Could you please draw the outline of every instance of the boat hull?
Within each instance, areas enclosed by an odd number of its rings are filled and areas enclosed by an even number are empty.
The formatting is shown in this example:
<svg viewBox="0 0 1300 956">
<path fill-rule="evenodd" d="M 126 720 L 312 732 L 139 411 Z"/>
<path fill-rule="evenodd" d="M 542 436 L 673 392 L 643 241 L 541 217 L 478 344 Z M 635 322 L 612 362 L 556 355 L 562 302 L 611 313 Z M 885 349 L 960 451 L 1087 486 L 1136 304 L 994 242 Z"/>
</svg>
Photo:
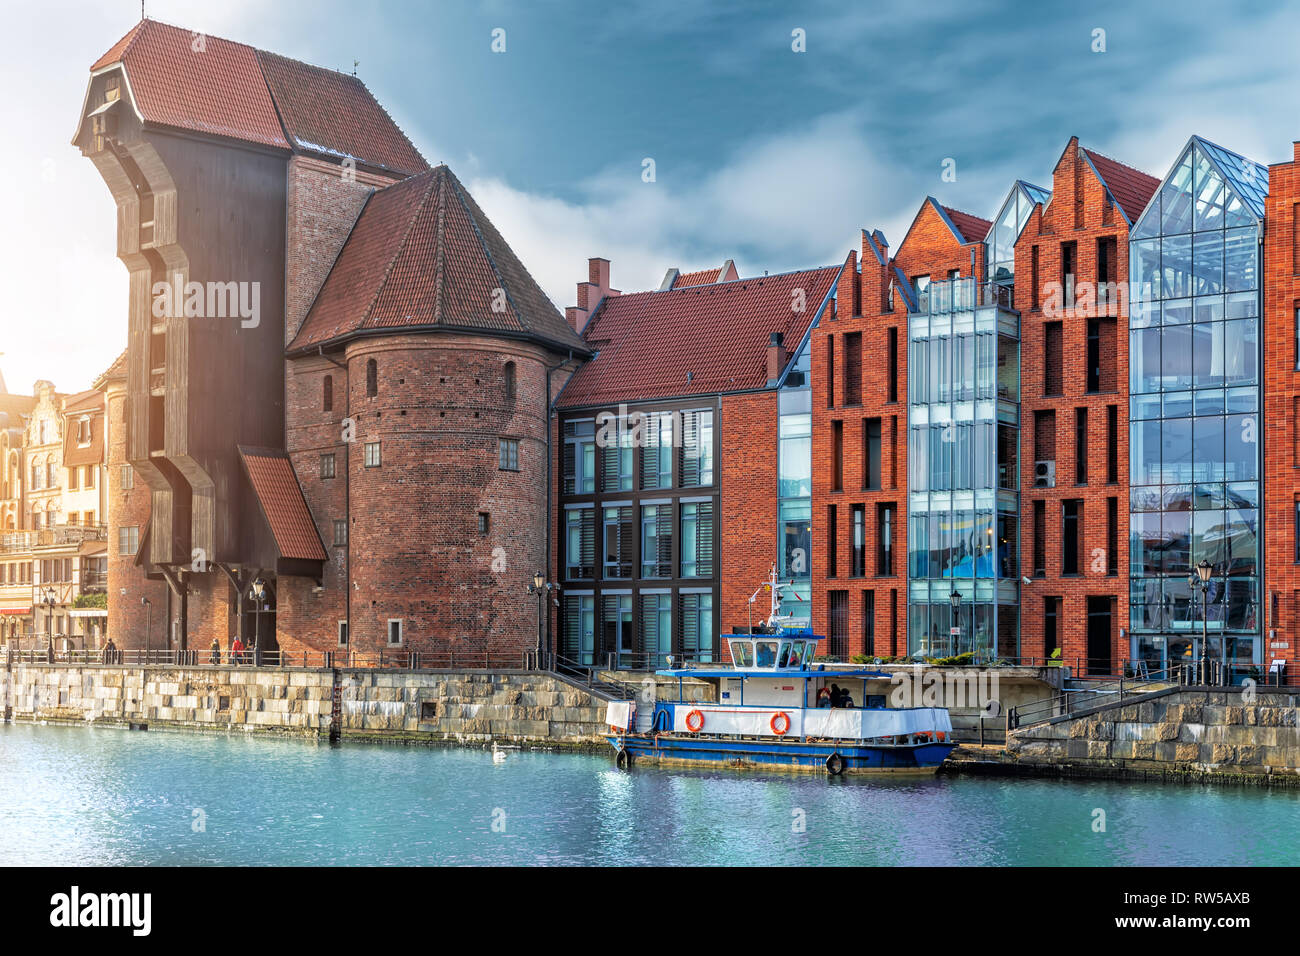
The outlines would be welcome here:
<svg viewBox="0 0 1300 956">
<path fill-rule="evenodd" d="M 934 774 L 956 744 L 931 741 L 912 744 L 885 744 L 821 742 L 789 740 L 751 740 L 717 737 L 625 734 L 606 734 L 606 738 L 616 752 L 625 751 L 633 765 L 775 770 L 828 774 L 828 759 L 837 754 L 842 765 L 841 773 L 848 775 L 881 774 Z"/>
</svg>

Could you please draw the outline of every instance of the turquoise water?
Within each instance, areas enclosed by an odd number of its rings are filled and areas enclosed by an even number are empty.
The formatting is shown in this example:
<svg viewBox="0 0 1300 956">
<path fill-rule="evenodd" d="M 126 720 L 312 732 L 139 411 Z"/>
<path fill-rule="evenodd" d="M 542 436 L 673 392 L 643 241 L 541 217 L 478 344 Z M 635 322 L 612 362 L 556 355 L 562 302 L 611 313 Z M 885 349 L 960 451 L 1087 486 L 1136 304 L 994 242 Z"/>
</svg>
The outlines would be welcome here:
<svg viewBox="0 0 1300 956">
<path fill-rule="evenodd" d="M 1083 865 L 1300 864 L 1300 793 L 1246 789 L 955 777 L 898 782 L 639 768 L 627 774 L 603 756 L 514 751 L 498 765 L 485 750 L 367 746 L 53 726 L 0 725 L 0 865 L 297 864 L 646 864 Z M 1105 812 L 1105 832 L 1094 832 L 1097 809 Z"/>
</svg>

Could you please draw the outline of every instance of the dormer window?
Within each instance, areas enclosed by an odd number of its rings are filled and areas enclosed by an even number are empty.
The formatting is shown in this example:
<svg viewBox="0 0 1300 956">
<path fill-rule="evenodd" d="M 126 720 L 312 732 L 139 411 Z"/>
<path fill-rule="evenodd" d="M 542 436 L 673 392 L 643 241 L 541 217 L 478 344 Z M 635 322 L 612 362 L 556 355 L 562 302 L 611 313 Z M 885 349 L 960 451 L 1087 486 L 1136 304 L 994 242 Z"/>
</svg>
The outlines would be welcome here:
<svg viewBox="0 0 1300 956">
<path fill-rule="evenodd" d="M 78 422 L 78 445 L 83 447 L 91 444 L 91 423 L 89 417 L 82 417 Z"/>
</svg>

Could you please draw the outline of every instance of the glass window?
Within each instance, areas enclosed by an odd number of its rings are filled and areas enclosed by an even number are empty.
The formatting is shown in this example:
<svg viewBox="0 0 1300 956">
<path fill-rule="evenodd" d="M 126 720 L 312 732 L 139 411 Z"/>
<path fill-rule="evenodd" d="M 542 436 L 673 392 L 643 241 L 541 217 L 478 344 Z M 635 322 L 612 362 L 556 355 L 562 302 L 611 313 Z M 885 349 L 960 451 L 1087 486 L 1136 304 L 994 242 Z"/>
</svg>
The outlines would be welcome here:
<svg viewBox="0 0 1300 956">
<path fill-rule="evenodd" d="M 810 577 L 811 533 L 811 500 L 782 501 L 779 506 L 780 535 L 782 540 L 780 576 L 784 579 Z"/>
<path fill-rule="evenodd" d="M 779 422 L 779 458 L 778 493 L 780 497 L 807 497 L 811 495 L 811 414 L 806 414 L 782 415 Z"/>
</svg>

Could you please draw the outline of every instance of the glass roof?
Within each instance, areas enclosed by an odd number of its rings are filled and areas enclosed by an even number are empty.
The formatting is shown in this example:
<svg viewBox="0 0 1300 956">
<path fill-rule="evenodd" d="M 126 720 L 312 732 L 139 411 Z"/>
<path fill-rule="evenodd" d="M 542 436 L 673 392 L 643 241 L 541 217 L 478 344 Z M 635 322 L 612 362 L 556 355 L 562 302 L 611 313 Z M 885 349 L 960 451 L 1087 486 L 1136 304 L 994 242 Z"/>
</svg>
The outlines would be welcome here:
<svg viewBox="0 0 1300 956">
<path fill-rule="evenodd" d="M 1264 217 L 1264 203 L 1268 190 L 1268 168 L 1200 138 L 1193 136 L 1131 233 L 1131 238 L 1136 239 L 1242 226 L 1256 225 Z"/>
<path fill-rule="evenodd" d="M 994 220 L 985 241 L 988 248 L 988 254 L 990 277 L 995 280 L 1006 280 L 1011 279 L 1014 271 L 1014 245 L 1037 203 L 1046 203 L 1051 197 L 1050 191 L 1018 179 L 1013 185 Z"/>
</svg>

